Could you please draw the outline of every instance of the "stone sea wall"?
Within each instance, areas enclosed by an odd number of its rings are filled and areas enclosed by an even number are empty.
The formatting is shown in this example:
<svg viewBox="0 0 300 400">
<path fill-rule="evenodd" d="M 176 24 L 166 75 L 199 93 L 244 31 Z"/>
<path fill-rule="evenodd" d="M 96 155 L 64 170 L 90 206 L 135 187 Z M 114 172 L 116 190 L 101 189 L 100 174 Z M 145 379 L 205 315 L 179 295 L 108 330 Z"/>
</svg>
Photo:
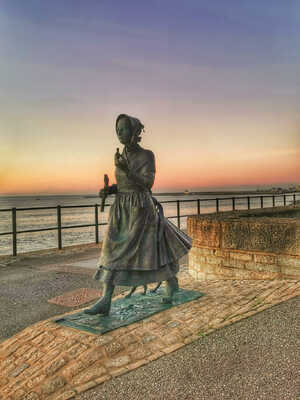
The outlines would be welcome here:
<svg viewBox="0 0 300 400">
<path fill-rule="evenodd" d="M 267 209 L 218 213 L 188 217 L 187 232 L 193 239 L 193 246 L 189 254 L 189 272 L 196 280 L 223 279 L 300 279 L 300 220 L 299 215 L 300 207 L 282 207 L 274 209 Z"/>
</svg>

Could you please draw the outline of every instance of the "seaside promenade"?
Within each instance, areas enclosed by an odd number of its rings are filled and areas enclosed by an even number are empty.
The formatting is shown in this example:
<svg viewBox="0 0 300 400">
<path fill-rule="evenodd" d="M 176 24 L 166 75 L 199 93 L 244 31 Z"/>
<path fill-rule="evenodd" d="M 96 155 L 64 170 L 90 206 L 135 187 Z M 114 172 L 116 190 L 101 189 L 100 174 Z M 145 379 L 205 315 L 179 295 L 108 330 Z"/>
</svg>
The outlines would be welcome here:
<svg viewBox="0 0 300 400">
<path fill-rule="evenodd" d="M 251 281 L 208 281 L 196 282 L 188 275 L 186 258 L 182 258 L 179 276 L 180 285 L 184 288 L 199 290 L 204 296 L 192 302 L 178 306 L 154 315 L 144 320 L 100 336 L 54 324 L 54 317 L 83 308 L 92 303 L 100 294 L 98 283 L 92 279 L 99 253 L 99 245 L 77 246 L 59 251 L 43 251 L 20 256 L 0 258 L 0 298 L 2 306 L 0 312 L 0 399 L 48 399 L 52 400 L 81 399 L 241 399 L 296 400 L 300 399 L 299 350 L 299 304 L 300 282 L 295 280 Z M 117 292 L 115 296 L 123 296 L 124 287 Z"/>
</svg>

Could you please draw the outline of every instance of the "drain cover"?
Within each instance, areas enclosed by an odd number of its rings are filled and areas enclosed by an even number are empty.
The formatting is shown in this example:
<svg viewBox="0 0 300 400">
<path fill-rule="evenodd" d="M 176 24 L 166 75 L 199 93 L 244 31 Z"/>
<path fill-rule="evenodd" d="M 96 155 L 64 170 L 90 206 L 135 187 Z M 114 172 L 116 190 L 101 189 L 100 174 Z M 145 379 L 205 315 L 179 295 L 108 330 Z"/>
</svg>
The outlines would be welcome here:
<svg viewBox="0 0 300 400">
<path fill-rule="evenodd" d="M 101 291 L 97 290 L 98 289 L 86 288 L 81 288 L 76 290 L 64 293 L 64 294 L 48 300 L 49 303 L 57 304 L 58 305 L 68 307 L 73 307 L 84 304 L 88 302 L 101 296 Z"/>
</svg>

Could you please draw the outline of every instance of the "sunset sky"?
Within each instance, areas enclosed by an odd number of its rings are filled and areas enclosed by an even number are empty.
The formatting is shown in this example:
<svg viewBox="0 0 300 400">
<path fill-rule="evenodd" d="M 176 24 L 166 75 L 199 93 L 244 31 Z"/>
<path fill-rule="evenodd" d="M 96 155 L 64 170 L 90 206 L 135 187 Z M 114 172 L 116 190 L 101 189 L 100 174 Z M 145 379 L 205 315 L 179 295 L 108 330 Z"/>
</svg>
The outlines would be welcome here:
<svg viewBox="0 0 300 400">
<path fill-rule="evenodd" d="M 194 189 L 205 190 L 210 188 L 240 185 L 275 185 L 300 182 L 300 0 L 144 0 L 0 0 L 0 194 L 63 193 L 96 193 L 103 184 L 103 174 L 108 173 L 113 183 L 113 157 L 118 143 L 114 129 L 116 116 L 123 112 L 138 117 L 145 125 L 142 147 L 151 149 L 156 155 L 157 173 L 154 191 Z"/>
</svg>

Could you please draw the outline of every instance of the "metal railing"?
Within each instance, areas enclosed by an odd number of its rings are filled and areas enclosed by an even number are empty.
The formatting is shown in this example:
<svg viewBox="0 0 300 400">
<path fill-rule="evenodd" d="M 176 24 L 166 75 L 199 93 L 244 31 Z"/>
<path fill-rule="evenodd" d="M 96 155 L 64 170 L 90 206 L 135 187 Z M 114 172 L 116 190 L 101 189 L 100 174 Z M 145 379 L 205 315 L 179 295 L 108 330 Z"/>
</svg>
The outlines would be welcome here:
<svg viewBox="0 0 300 400">
<path fill-rule="evenodd" d="M 161 201 L 160 204 L 169 203 L 176 203 L 177 207 L 177 216 L 169 216 L 166 218 L 177 218 L 177 225 L 180 229 L 181 224 L 180 223 L 181 218 L 186 217 L 193 215 L 201 215 L 201 202 L 209 202 L 215 201 L 215 212 L 220 212 L 220 201 L 230 200 L 232 204 L 232 209 L 227 211 L 232 211 L 236 210 L 236 200 L 243 199 L 247 200 L 247 209 L 250 210 L 251 208 L 251 199 L 260 199 L 260 208 L 264 208 L 264 198 L 272 198 L 272 207 L 276 207 L 275 202 L 276 204 L 276 198 L 283 198 L 283 205 L 286 206 L 287 204 L 287 196 L 292 196 L 292 204 L 296 204 L 297 199 L 300 194 L 289 194 L 285 193 L 285 194 L 272 195 L 248 196 L 226 197 L 222 198 L 204 199 L 193 199 L 179 200 Z M 197 202 L 197 212 L 194 214 L 188 214 L 184 215 L 180 214 L 180 203 L 186 203 L 189 202 Z"/>
<path fill-rule="evenodd" d="M 29 233 L 55 230 L 57 231 L 58 249 L 62 249 L 62 231 L 66 229 L 82 228 L 91 227 L 95 227 L 95 243 L 99 243 L 99 226 L 107 225 L 107 222 L 99 223 L 99 219 L 98 208 L 101 204 L 96 204 L 92 205 L 84 205 L 60 206 L 62 205 L 53 206 L 22 208 L 18 208 L 0 209 L 0 212 L 11 212 L 11 221 L 12 231 L 8 232 L 1 232 L 0 236 L 7 235 L 12 235 L 13 256 L 17 256 L 17 235 L 25 233 Z M 278 197 L 283 199 L 283 205 L 287 205 L 287 196 L 292 196 L 292 204 L 296 204 L 297 198 L 300 194 L 286 194 L 251 196 L 225 197 L 223 198 L 201 199 L 191 199 L 169 200 L 161 201 L 160 204 L 176 204 L 176 210 L 177 212 L 175 216 L 167 216 L 167 218 L 177 218 L 177 225 L 180 229 L 181 223 L 181 219 L 193 215 L 201 215 L 201 203 L 206 202 L 215 202 L 215 211 L 220 213 L 220 202 L 224 200 L 230 200 L 232 205 L 232 210 L 236 210 L 236 200 L 242 199 L 246 201 L 247 210 L 251 209 L 251 199 L 260 199 L 260 208 L 264 208 L 264 199 L 268 198 L 272 198 L 272 207 L 276 207 L 276 200 Z M 38 229 L 33 229 L 17 230 L 17 212 L 21 211 L 38 210 L 52 210 L 56 210 L 57 218 L 57 225 L 58 226 Z M 94 208 L 94 223 L 90 224 L 63 226 L 62 223 L 62 209 L 69 209 L 71 208 Z M 181 203 L 190 203 L 195 201 L 196 205 L 196 212 L 192 214 L 181 215 Z M 105 204 L 105 207 L 109 207 L 112 204 Z"/>
</svg>

